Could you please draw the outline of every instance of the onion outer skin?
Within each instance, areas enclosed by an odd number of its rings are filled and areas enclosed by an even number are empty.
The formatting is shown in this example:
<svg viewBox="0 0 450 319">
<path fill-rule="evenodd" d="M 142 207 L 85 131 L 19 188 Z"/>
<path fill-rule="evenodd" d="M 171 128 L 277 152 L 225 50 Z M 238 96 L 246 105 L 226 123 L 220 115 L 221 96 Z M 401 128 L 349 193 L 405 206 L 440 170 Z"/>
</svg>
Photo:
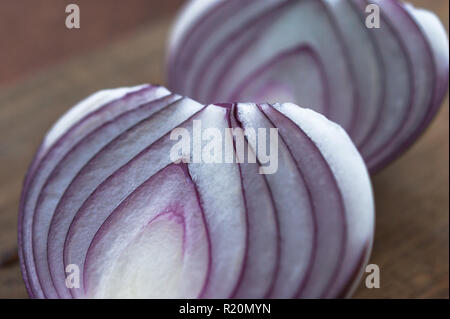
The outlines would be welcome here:
<svg viewBox="0 0 450 319">
<path fill-rule="evenodd" d="M 360 155 L 343 129 L 317 113 L 288 103 L 270 105 L 249 103 L 202 105 L 190 99 L 172 94 L 164 88 L 147 85 L 109 90 L 107 96 L 83 108 L 77 106 L 65 115 L 49 132 L 31 165 L 25 181 L 22 197 L 23 204 L 39 197 L 36 208 L 44 202 L 43 188 L 55 185 L 65 185 L 54 194 L 57 205 L 41 211 L 42 216 L 36 220 L 35 210 L 24 204 L 20 206 L 19 228 L 21 268 L 30 298 L 172 297 L 229 298 L 339 298 L 349 296 L 359 280 L 371 250 L 374 228 L 374 207 L 369 176 Z M 279 157 L 282 165 L 272 174 L 259 174 L 264 164 L 252 139 L 245 139 L 246 146 L 254 150 L 258 162 L 222 164 L 194 163 L 190 157 L 179 157 L 181 163 L 174 163 L 169 157 L 169 151 L 175 142 L 168 138 L 173 129 L 182 126 L 191 131 L 194 120 L 201 120 L 203 133 L 209 128 L 268 129 L 278 125 Z M 182 239 L 184 259 L 174 259 L 168 255 L 155 264 L 153 255 L 146 257 L 146 264 L 155 269 L 183 269 L 179 278 L 167 285 L 160 283 L 146 272 L 141 272 L 138 282 L 129 277 L 136 268 L 145 265 L 138 259 L 145 244 L 155 255 L 178 248 L 175 234 L 180 233 L 183 224 Z M 67 256 L 79 256 L 88 262 L 81 265 L 82 288 L 63 288 L 58 269 L 71 263 Z M 73 201 L 75 215 L 57 209 L 63 200 L 71 200 L 66 189 L 72 188 L 84 195 Z M 46 223 L 57 218 L 69 224 L 69 228 L 57 226 L 58 232 L 50 232 Z M 335 241 L 342 252 L 334 257 L 323 253 Z M 58 172 L 72 158 L 82 160 L 75 169 Z M 93 189 L 82 190 L 88 183 L 75 183 L 84 174 L 91 177 Z M 144 225 L 149 216 L 168 216 L 157 221 L 158 228 Z M 332 271 L 334 275 L 314 287 L 322 271 Z M 335 212 L 334 222 L 328 226 L 323 214 L 329 211 Z M 124 159 L 105 166 L 108 153 Z M 83 211 L 98 211 L 98 220 L 89 220 Z M 157 236 L 167 248 L 162 249 L 152 244 L 152 236 Z M 312 221 L 300 225 L 298 205 L 305 207 L 302 219 Z M 292 259 L 292 249 L 299 249 L 306 258 Z M 33 241 L 47 239 L 48 252 Z M 237 137 L 231 135 L 234 156 L 240 156 L 236 149 Z M 144 112 L 146 106 L 160 105 L 153 113 Z M 36 256 L 47 256 L 49 263 L 36 262 Z M 49 246 L 54 240 L 62 241 L 65 247 Z M 101 145 L 93 148 L 95 138 L 106 139 Z M 301 149 L 294 148 L 298 137 L 303 141 Z M 53 155 L 55 145 L 66 154 Z M 154 283 L 154 291 L 138 283 Z M 326 176 L 322 184 L 315 185 L 314 179 Z M 70 138 L 74 131 L 81 134 L 79 139 Z M 98 170 L 109 166 L 110 170 L 100 174 Z M 310 279 L 314 268 L 321 270 Z M 333 191 L 333 201 L 325 195 Z M 261 239 L 267 240 L 265 245 L 258 244 Z M 171 286 L 173 290 L 157 290 Z M 39 181 L 47 176 L 46 184 Z M 304 271 L 297 270 L 302 263 Z M 265 284 L 255 284 L 260 279 Z M 313 157 L 322 158 L 319 163 Z"/>
<path fill-rule="evenodd" d="M 271 29 L 281 28 L 283 21 L 296 6 L 303 6 L 303 12 L 316 6 L 324 8 L 316 12 L 329 12 L 329 21 L 335 25 L 336 37 L 343 47 L 347 75 L 332 73 L 335 78 L 326 77 L 329 83 L 349 81 L 348 86 L 356 91 L 344 94 L 349 97 L 353 96 L 353 101 L 330 106 L 325 97 L 315 105 L 306 105 L 301 102 L 308 94 L 301 92 L 302 96 L 287 96 L 282 90 L 277 93 L 270 93 L 270 89 L 259 84 L 261 91 L 266 91 L 266 100 L 273 102 L 292 102 L 318 111 L 345 128 L 361 153 L 371 173 L 379 171 L 407 150 L 421 135 L 436 114 L 447 92 L 449 63 L 448 38 L 442 24 L 434 14 L 425 10 L 416 8 L 397 0 L 379 1 L 363 0 L 275 1 L 267 0 L 246 2 L 238 11 L 238 3 L 233 1 L 219 1 L 208 3 L 197 0 L 192 0 L 185 5 L 175 22 L 167 56 L 167 71 L 169 88 L 205 103 L 213 103 L 218 101 L 237 102 L 266 102 L 258 100 L 258 94 L 239 91 L 242 87 L 263 78 L 255 71 L 254 64 L 264 68 L 274 57 L 285 55 L 296 48 L 319 42 L 323 36 L 318 30 L 325 25 L 321 22 L 307 26 L 300 18 L 292 26 L 299 35 L 295 37 L 289 33 L 271 33 Z M 361 66 L 365 67 L 373 62 L 366 56 L 357 60 L 352 45 L 353 38 L 361 37 L 362 31 L 368 34 L 363 46 L 372 47 L 375 54 L 380 75 L 370 79 L 356 76 Z M 389 32 L 394 37 L 375 39 L 377 29 L 369 29 L 364 25 L 367 14 L 364 10 L 368 4 L 375 4 L 380 6 L 382 32 Z M 294 66 L 284 73 L 292 79 L 281 81 L 281 85 L 287 87 L 307 83 L 309 77 Z M 408 64 L 408 69 L 397 73 L 389 64 L 391 60 L 394 64 L 399 55 L 389 51 L 388 41 L 393 39 L 404 51 L 399 62 Z M 347 31 L 345 22 L 356 13 L 360 15 L 361 32 L 350 27 Z M 337 57 L 342 57 L 329 41 L 328 49 L 313 49 L 320 58 L 321 51 L 334 50 Z M 391 113 L 397 112 L 397 119 L 389 127 L 384 123 Z M 340 95 L 328 85 L 324 90 L 329 93 L 331 101 Z M 368 96 L 364 86 L 374 88 L 381 86 L 378 91 Z M 305 36 L 300 31 L 312 27 L 311 35 Z M 403 102 L 399 106 L 394 91 Z M 320 59 L 327 73 L 326 60 Z M 209 83 L 220 83 L 221 90 Z M 423 92 L 430 92 L 432 98 L 425 97 Z M 320 14 L 312 12 L 317 22 Z M 353 104 L 353 111 L 348 114 L 347 109 Z M 276 68 L 272 65 L 270 72 L 276 73 Z M 392 89 L 399 80 L 401 85 Z M 291 36 L 292 40 L 281 40 Z M 350 81 L 347 74 L 352 74 Z M 230 81 L 229 74 L 233 75 Z"/>
</svg>

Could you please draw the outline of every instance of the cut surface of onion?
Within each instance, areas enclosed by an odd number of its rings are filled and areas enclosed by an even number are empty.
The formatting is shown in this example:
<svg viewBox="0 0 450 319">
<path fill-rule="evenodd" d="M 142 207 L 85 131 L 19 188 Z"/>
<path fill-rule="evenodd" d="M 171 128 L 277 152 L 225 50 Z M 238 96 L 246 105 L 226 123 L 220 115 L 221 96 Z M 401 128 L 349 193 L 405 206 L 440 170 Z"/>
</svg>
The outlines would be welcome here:
<svg viewBox="0 0 450 319">
<path fill-rule="evenodd" d="M 49 132 L 30 167 L 24 186 L 19 220 L 21 267 L 30 296 L 36 298 L 332 298 L 349 296 L 357 283 L 370 252 L 373 237 L 374 211 L 370 180 L 362 158 L 344 130 L 318 113 L 289 103 L 240 103 L 203 105 L 189 98 L 173 94 L 164 88 L 145 85 L 132 88 L 110 90 L 110 99 L 88 99 L 90 106 L 70 110 Z"/>
<path fill-rule="evenodd" d="M 34 214 L 30 214 L 34 209 L 41 189 L 49 175 L 61 159 L 78 143 L 91 132 L 105 123 L 124 112 L 156 98 L 160 98 L 171 93 L 163 87 L 142 86 L 100 91 L 92 95 L 75 106 L 60 119 L 47 134 L 38 150 L 26 176 L 20 204 L 18 237 L 19 245 L 19 253 L 24 271 L 25 282 L 32 296 L 40 297 L 49 296 L 57 296 L 51 288 L 45 290 L 47 295 L 45 295 L 37 276 L 34 258 L 32 251 L 32 240 L 27 236 L 31 236 Z"/>
<path fill-rule="evenodd" d="M 318 111 L 345 129 L 360 152 L 371 173 L 381 169 L 405 151 L 423 132 L 436 114 L 446 94 L 448 87 L 449 53 L 446 31 L 439 19 L 431 12 L 413 7 L 398 0 L 277 0 L 246 1 L 242 8 L 234 1 L 215 1 L 190 0 L 175 22 L 167 57 L 167 76 L 169 89 L 204 103 L 227 102 L 289 102 Z M 373 11 L 373 5 L 378 7 L 379 11 Z"/>
</svg>

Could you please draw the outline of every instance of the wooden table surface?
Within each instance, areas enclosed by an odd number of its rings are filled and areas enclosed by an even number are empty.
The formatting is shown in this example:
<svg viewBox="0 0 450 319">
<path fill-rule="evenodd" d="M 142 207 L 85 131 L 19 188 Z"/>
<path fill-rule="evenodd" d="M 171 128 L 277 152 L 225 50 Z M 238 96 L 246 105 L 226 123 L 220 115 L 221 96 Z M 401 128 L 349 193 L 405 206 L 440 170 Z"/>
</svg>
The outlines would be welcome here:
<svg viewBox="0 0 450 319">
<path fill-rule="evenodd" d="M 163 59 L 167 33 L 172 17 L 164 16 L 138 29 L 125 38 L 51 66 L 16 84 L 0 87 L 0 259 L 7 259 L 12 256 L 11 261 L 0 267 L 0 298 L 26 298 L 27 296 L 15 255 L 16 245 L 17 210 L 23 176 L 31 159 L 45 132 L 56 119 L 72 105 L 94 91 L 109 87 L 125 86 L 148 82 L 164 84 Z M 438 115 L 428 130 L 408 152 L 372 179 L 376 203 L 376 232 L 374 248 L 370 262 L 379 265 L 381 272 L 381 288 L 368 290 L 362 283 L 353 297 L 360 298 L 449 298 L 449 107 L 447 98 Z M 413 1 L 420 6 L 430 8 L 438 14 L 448 29 L 448 1 L 423 1 Z"/>
</svg>

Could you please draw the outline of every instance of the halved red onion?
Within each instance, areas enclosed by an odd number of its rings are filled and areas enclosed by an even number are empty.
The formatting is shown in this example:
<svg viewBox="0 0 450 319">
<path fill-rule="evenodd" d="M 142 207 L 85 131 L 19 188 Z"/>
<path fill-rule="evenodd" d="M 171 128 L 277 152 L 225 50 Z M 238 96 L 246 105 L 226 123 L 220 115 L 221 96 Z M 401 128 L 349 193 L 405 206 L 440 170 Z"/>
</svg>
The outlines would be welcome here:
<svg viewBox="0 0 450 319">
<path fill-rule="evenodd" d="M 169 87 L 174 91 L 193 98 L 203 103 L 227 102 L 291 102 L 316 110 L 343 127 L 357 146 L 371 172 L 382 168 L 410 146 L 426 128 L 436 113 L 447 91 L 449 62 L 447 34 L 438 18 L 430 12 L 412 7 L 396 0 L 263 0 L 257 1 L 221 0 L 213 1 L 191 0 L 180 14 L 175 24 L 169 46 L 167 62 Z M 365 9 L 370 3 L 380 6 L 380 28 L 367 28 L 365 22 L 368 14 Z"/>
<path fill-rule="evenodd" d="M 374 212 L 370 182 L 363 160 L 344 130 L 316 112 L 290 104 L 230 104 L 204 105 L 172 93 L 161 87 L 144 85 L 99 92 L 73 108 L 49 131 L 28 172 L 23 190 L 19 224 L 21 267 L 30 297 L 41 298 L 282 298 L 344 297 L 350 295 L 369 256 L 373 236 Z M 199 142 L 191 147 L 202 150 L 201 162 L 188 152 L 173 152 L 179 141 L 173 138 L 174 129 L 182 129 Z M 216 132 L 222 132 L 219 141 L 232 146 L 223 152 L 211 146 Z M 79 286 L 67 285 L 68 270 L 78 267 L 80 278 L 72 278 Z M 276 151 L 275 163 L 266 163 L 271 151 Z M 204 160 L 207 155 L 215 160 L 211 163 Z"/>
</svg>

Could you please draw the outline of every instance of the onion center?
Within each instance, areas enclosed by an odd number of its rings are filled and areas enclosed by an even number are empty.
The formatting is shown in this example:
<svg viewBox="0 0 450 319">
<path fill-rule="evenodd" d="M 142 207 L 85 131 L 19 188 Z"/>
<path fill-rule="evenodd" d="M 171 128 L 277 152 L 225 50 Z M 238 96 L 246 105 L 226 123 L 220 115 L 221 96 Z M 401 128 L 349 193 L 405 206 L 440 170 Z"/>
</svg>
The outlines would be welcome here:
<svg viewBox="0 0 450 319">
<path fill-rule="evenodd" d="M 112 269 L 111 275 L 106 278 L 106 295 L 101 297 L 112 298 L 172 298 L 180 294 L 180 287 L 185 279 L 182 275 L 185 229 L 184 217 L 175 212 L 171 211 L 161 213 L 147 224 L 123 251 Z"/>
</svg>

